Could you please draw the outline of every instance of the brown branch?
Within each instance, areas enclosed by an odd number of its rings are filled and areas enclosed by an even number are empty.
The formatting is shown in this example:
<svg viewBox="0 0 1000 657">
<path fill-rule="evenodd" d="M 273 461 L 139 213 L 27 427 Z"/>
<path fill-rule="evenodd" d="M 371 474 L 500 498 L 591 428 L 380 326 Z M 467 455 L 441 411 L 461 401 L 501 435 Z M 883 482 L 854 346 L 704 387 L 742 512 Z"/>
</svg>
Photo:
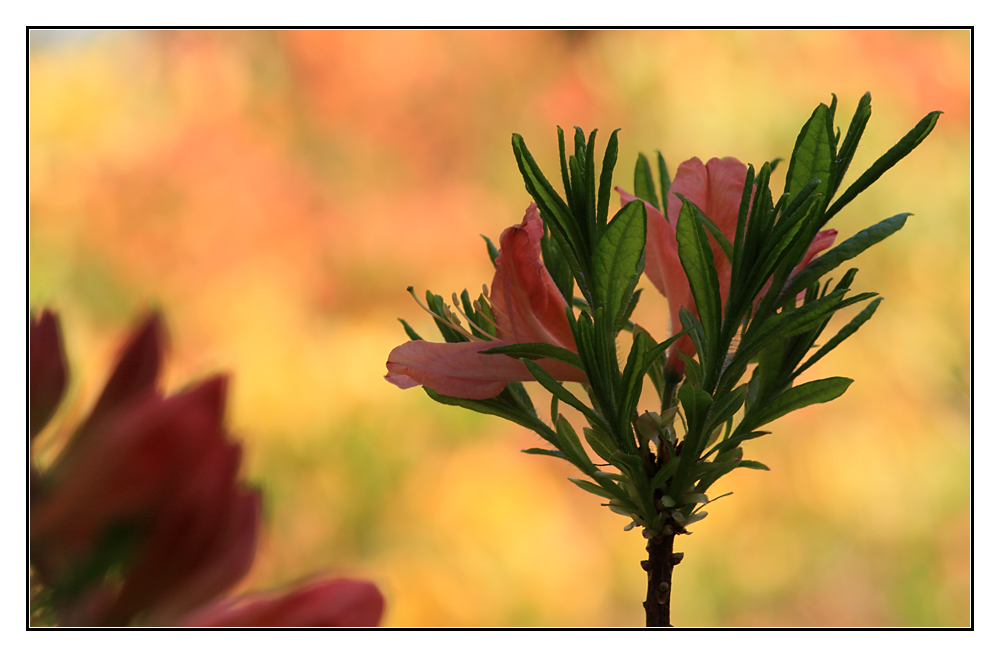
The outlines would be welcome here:
<svg viewBox="0 0 1000 657">
<path fill-rule="evenodd" d="M 673 553 L 674 535 L 668 525 L 669 535 L 661 534 L 649 539 L 647 543 L 648 560 L 642 561 L 641 566 L 647 573 L 648 581 L 646 601 L 644 603 L 647 627 L 672 627 L 670 620 L 670 601 L 673 569 L 681 560 L 683 553 Z"/>
</svg>

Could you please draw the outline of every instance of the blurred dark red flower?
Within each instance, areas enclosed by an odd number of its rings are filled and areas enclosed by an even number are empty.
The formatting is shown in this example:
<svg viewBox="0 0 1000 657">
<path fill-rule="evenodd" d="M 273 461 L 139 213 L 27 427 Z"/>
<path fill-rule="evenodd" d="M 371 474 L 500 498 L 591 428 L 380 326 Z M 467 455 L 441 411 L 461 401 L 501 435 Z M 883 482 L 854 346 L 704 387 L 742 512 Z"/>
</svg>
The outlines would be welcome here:
<svg viewBox="0 0 1000 657">
<path fill-rule="evenodd" d="M 282 595 L 272 596 L 260 594 L 252 594 L 235 599 L 222 600 L 202 607 L 183 619 L 180 624 L 188 626 L 243 627 L 261 626 L 314 627 L 377 626 L 384 608 L 384 598 L 372 582 L 350 579 L 334 579 L 320 581 L 300 587 Z"/>
<path fill-rule="evenodd" d="M 66 365 L 58 321 L 52 312 L 45 310 L 39 318 L 32 317 L 30 321 L 29 340 L 30 365 L 29 378 L 29 430 L 33 440 L 51 418 L 57 408 L 65 389 L 66 381 Z"/>
<path fill-rule="evenodd" d="M 58 622 L 65 625 L 173 625 L 238 584 L 253 562 L 260 519 L 260 494 L 239 482 L 241 447 L 230 440 L 223 424 L 227 379 L 219 375 L 167 397 L 156 388 L 164 350 L 164 331 L 159 315 L 153 314 L 136 329 L 122 351 L 104 389 L 89 416 L 79 426 L 53 465 L 41 473 L 32 468 L 30 551 L 32 569 Z M 65 386 L 66 371 L 56 316 L 46 310 L 31 326 L 30 407 L 32 437 L 52 418 Z M 321 596 L 309 589 L 284 596 L 294 602 L 254 616 L 269 625 L 285 617 L 299 624 L 306 618 L 321 624 L 378 624 L 382 606 L 373 617 L 371 597 L 343 587 L 325 589 Z M 207 609 L 227 609 L 227 602 L 214 602 Z M 374 584 L 365 583 L 382 602 Z"/>
</svg>

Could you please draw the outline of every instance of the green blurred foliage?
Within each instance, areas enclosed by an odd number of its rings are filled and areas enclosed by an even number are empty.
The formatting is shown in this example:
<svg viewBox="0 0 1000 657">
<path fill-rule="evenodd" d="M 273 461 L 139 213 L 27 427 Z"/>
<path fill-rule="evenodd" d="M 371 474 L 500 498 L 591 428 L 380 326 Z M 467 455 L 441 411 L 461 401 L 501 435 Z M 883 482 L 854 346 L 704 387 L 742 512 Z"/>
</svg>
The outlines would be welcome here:
<svg viewBox="0 0 1000 657">
<path fill-rule="evenodd" d="M 833 221 L 843 237 L 902 210 L 915 215 L 899 234 L 860 257 L 856 290 L 876 290 L 886 299 L 871 323 L 808 373 L 810 377 L 849 376 L 857 381 L 843 398 L 773 422 L 772 435 L 744 445 L 747 457 L 769 464 L 771 473 L 739 471 L 726 480 L 733 491 L 676 547 L 687 555 L 675 574 L 674 613 L 678 625 L 967 625 L 970 621 L 970 34 L 958 31 L 394 32 L 157 32 L 91 33 L 81 40 L 33 33 L 30 66 L 30 302 L 61 311 L 74 375 L 68 416 L 82 413 L 99 388 L 123 326 L 151 303 L 164 310 L 172 333 L 171 387 L 217 370 L 234 373 L 229 423 L 246 445 L 247 475 L 265 488 L 269 531 L 246 587 L 259 589 L 327 569 L 374 578 L 388 595 L 387 625 L 641 625 L 643 540 L 566 479 L 565 464 L 518 453 L 538 438 L 501 421 L 434 404 L 420 390 L 400 391 L 382 380 L 387 352 L 406 338 L 395 317 L 407 317 L 424 336 L 435 334 L 404 289 L 476 290 L 493 275 L 480 239 L 519 221 L 529 201 L 510 151 L 510 133 L 521 133 L 546 171 L 556 172 L 555 124 L 599 129 L 604 138 L 620 126 L 620 163 L 660 148 L 672 170 L 688 157 L 734 156 L 757 165 L 790 152 L 799 127 L 815 106 L 837 93 L 843 121 L 865 90 L 873 93 L 873 115 L 855 161 L 855 176 L 931 109 L 945 111 L 932 137 Z M 668 332 L 666 303 L 643 278 L 647 290 L 634 318 L 662 340 Z M 622 165 L 614 183 L 631 189 L 631 167 Z"/>
</svg>

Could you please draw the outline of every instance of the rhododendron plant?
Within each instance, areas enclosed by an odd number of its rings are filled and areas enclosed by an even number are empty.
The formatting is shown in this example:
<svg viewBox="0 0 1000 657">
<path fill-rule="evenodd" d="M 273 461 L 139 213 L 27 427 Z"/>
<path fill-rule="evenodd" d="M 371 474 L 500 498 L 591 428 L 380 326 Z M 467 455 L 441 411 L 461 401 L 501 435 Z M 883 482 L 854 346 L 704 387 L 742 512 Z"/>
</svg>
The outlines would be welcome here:
<svg viewBox="0 0 1000 657">
<path fill-rule="evenodd" d="M 242 579 L 253 562 L 260 522 L 260 494 L 238 481 L 242 447 L 231 440 L 223 423 L 227 378 L 216 376 L 167 397 L 157 387 L 164 351 L 164 333 L 159 316 L 152 314 L 137 328 L 121 353 L 106 386 L 91 411 L 50 467 L 38 470 L 32 457 L 30 549 L 36 619 L 72 626 L 175 625 L 377 625 L 384 601 L 373 583 L 350 580 L 324 580 L 282 596 L 256 595 L 247 607 L 218 598 Z M 67 374 L 58 321 L 54 314 L 46 310 L 30 324 L 30 431 L 33 442 L 55 412 L 64 391 Z"/>
<path fill-rule="evenodd" d="M 464 292 L 461 300 L 470 328 L 464 330 L 440 298 L 428 292 L 428 306 L 449 345 L 424 343 L 405 321 L 404 328 L 413 340 L 390 353 L 387 379 L 403 388 L 420 384 L 437 401 L 503 417 L 536 431 L 551 447 L 524 450 L 569 461 L 586 476 L 569 480 L 630 520 L 625 529 L 641 528 L 649 556 L 640 563 L 647 575 L 646 624 L 668 627 L 673 570 L 683 555 L 673 551 L 675 538 L 706 516 L 709 488 L 734 468 L 768 469 L 764 464 L 743 458 L 743 443 L 769 433 L 760 427 L 799 408 L 836 399 L 846 391 L 852 380 L 837 376 L 797 384 L 800 376 L 871 318 L 881 300 L 873 293 L 850 294 L 857 270 L 852 268 L 837 279 L 824 277 L 837 267 L 903 227 L 906 213 L 888 218 L 835 245 L 837 230 L 825 226 L 841 210 L 931 133 L 940 112 L 931 112 L 837 197 L 871 112 L 869 94 L 864 94 L 844 134 L 833 125 L 837 100 L 818 106 L 800 132 L 789 159 L 783 187 L 772 196 L 771 178 L 779 160 L 765 162 L 758 170 L 733 158 L 683 161 L 672 184 L 663 155 L 658 158 L 659 195 L 647 158 L 638 156 L 632 195 L 619 188 L 623 207 L 609 220 L 613 172 L 618 156 L 618 131 L 613 132 L 599 166 L 595 151 L 596 134 L 576 129 L 569 154 L 562 129 L 557 130 L 564 197 L 550 184 L 519 135 L 513 135 L 514 154 L 533 204 L 521 226 L 503 233 L 499 258 L 487 240 L 498 269 L 490 296 L 472 305 Z M 635 288 L 643 271 L 667 300 L 662 323 L 651 332 L 630 320 L 641 294 Z M 824 343 L 820 338 L 834 313 L 868 299 L 866 307 Z M 540 416 L 523 384 L 531 376 L 552 396 L 547 417 Z M 659 397 L 658 408 L 640 408 L 640 394 L 647 378 Z M 583 442 L 559 405 L 569 405 L 584 415 Z M 566 380 L 583 383 L 582 392 L 563 385 Z"/>
</svg>

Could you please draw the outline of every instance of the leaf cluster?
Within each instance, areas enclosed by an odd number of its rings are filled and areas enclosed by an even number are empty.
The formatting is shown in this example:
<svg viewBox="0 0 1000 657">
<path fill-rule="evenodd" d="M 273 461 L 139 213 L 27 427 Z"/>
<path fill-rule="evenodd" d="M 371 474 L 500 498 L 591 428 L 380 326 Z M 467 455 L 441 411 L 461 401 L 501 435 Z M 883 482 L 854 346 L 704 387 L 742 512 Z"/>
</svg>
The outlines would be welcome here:
<svg viewBox="0 0 1000 657">
<path fill-rule="evenodd" d="M 839 398 L 852 382 L 846 377 L 833 377 L 796 384 L 795 380 L 872 318 L 881 301 L 873 292 L 851 293 L 857 269 L 849 269 L 836 280 L 826 275 L 903 227 L 906 212 L 878 222 L 800 267 L 814 239 L 828 221 L 929 135 L 940 113 L 933 111 L 837 196 L 871 114 L 870 95 L 863 95 L 843 137 L 834 123 L 837 101 L 818 105 L 797 136 L 780 196 L 773 198 L 769 187 L 778 160 L 748 167 L 736 228 L 731 240 L 700 208 L 684 196 L 676 225 L 678 254 L 692 292 L 696 313 L 680 309 L 682 330 L 661 343 L 629 320 L 641 293 L 635 289 L 644 267 L 648 219 L 643 201 L 629 202 L 608 220 L 613 169 L 618 157 L 618 130 L 612 132 L 598 170 L 595 148 L 597 131 L 575 130 L 568 158 L 565 134 L 557 129 L 563 196 L 547 180 L 519 134 L 512 137 L 513 152 L 528 192 L 537 205 L 544 223 L 543 260 L 564 297 L 578 353 L 546 344 L 510 345 L 486 351 L 520 359 L 552 398 L 547 419 L 540 418 L 522 384 L 512 383 L 495 399 L 459 400 L 427 391 L 437 401 L 503 417 L 535 431 L 555 449 L 532 448 L 524 451 L 568 460 L 588 478 L 570 478 L 578 487 L 603 498 L 611 510 L 626 516 L 647 535 L 687 532 L 686 526 L 703 517 L 709 487 L 735 468 L 768 469 L 764 464 L 743 459 L 742 442 L 768 434 L 760 428 L 797 409 Z M 664 157 L 657 153 L 658 194 L 649 160 L 640 154 L 634 172 L 634 194 L 665 213 L 671 182 Z M 534 362 L 541 357 L 565 362 L 587 373 L 584 400 Z M 678 353 L 686 365 L 683 375 L 667 366 L 666 353 L 685 334 L 693 339 L 695 354 Z M 825 342 L 820 338 L 836 311 L 867 301 L 862 310 Z M 659 412 L 639 412 L 639 398 L 647 378 L 660 396 Z M 582 437 L 560 411 L 560 403 L 578 410 L 587 421 Z M 621 332 L 631 335 L 631 345 L 623 367 L 617 355 Z M 447 313 L 441 298 L 428 293 L 427 304 L 434 312 Z M 467 339 L 439 321 L 447 341 Z M 719 272 L 729 270 L 729 293 L 724 299 Z M 730 267 L 715 261 L 713 241 Z M 463 296 L 468 318 L 478 309 Z M 489 332 L 489 321 L 472 328 Z M 491 260 L 497 249 L 486 239 Z M 419 337 L 403 322 L 411 339 Z"/>
</svg>

